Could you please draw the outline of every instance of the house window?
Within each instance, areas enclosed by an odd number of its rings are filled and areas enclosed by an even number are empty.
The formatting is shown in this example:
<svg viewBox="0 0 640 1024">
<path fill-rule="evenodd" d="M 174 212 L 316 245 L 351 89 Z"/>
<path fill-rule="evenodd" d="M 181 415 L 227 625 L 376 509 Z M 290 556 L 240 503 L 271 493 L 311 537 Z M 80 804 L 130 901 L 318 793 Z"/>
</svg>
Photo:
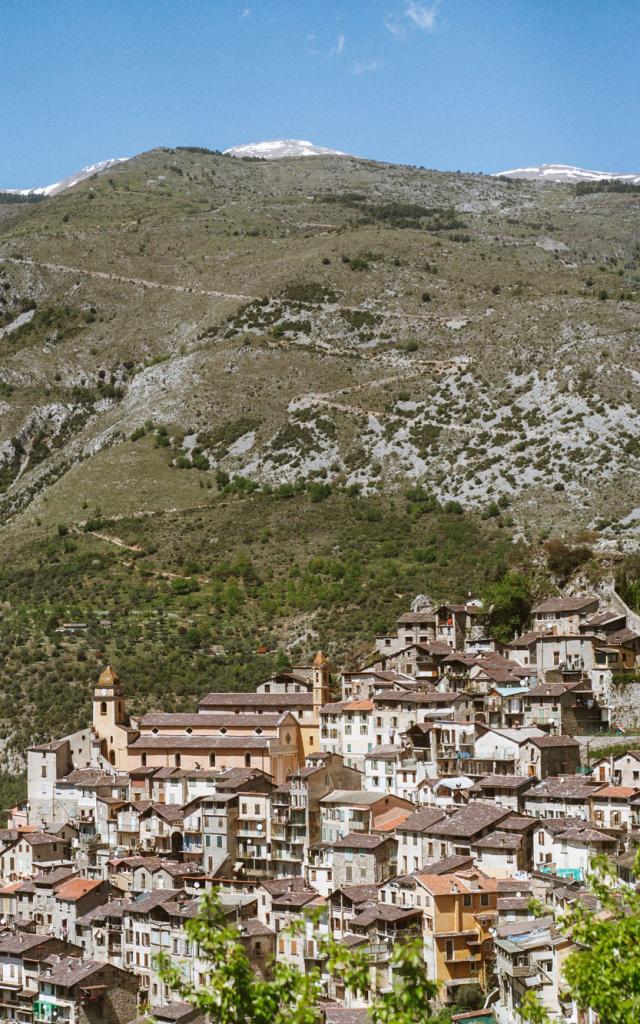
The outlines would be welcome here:
<svg viewBox="0 0 640 1024">
<path fill-rule="evenodd" d="M 463 903 L 464 907 L 471 907 L 472 905 L 472 895 L 470 894 L 464 894 L 463 899 Z"/>
<path fill-rule="evenodd" d="M 174 757 L 175 765 L 176 767 L 180 767 L 181 763 L 181 755 L 177 752 Z"/>
<path fill-rule="evenodd" d="M 245 768 L 246 767 L 250 767 L 251 765 L 251 757 L 250 753 L 246 753 L 244 759 Z"/>
<path fill-rule="evenodd" d="M 106 701 L 102 701 L 100 705 L 100 715 L 102 716 L 106 716 L 107 712 L 107 703 Z"/>
<path fill-rule="evenodd" d="M 489 894 L 487 893 L 482 893 L 480 897 L 480 904 L 485 907 L 489 905 Z"/>
<path fill-rule="evenodd" d="M 145 767 L 147 764 L 147 754 L 144 752 L 142 752 L 141 757 L 141 766 Z"/>
<path fill-rule="evenodd" d="M 211 767 L 215 767 L 216 760 L 216 756 L 214 752 L 209 755 L 209 766 Z"/>
</svg>

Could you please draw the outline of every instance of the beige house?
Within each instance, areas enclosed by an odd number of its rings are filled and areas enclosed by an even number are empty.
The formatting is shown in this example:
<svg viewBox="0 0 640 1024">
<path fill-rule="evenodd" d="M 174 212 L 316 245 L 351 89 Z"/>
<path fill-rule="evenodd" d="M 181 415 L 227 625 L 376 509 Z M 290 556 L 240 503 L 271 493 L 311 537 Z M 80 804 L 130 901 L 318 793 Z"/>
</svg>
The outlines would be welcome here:
<svg viewBox="0 0 640 1024">
<path fill-rule="evenodd" d="M 239 717 L 250 716 L 282 715 L 286 712 L 294 716 L 298 724 L 302 745 L 303 758 L 318 751 L 320 747 L 320 708 L 330 699 L 330 666 L 323 652 L 318 651 L 311 665 L 299 667 L 295 672 L 279 673 L 259 685 L 255 693 L 213 692 L 205 696 L 199 704 L 199 713 L 206 716 L 217 713 L 231 713 Z"/>
<path fill-rule="evenodd" d="M 173 767 L 189 769 L 221 768 L 258 768 L 274 778 L 277 784 L 283 783 L 302 763 L 302 743 L 299 724 L 292 714 L 287 713 L 280 716 L 200 715 L 146 715 L 140 722 L 141 731 L 129 745 L 127 751 L 130 768 L 151 767 Z"/>
</svg>

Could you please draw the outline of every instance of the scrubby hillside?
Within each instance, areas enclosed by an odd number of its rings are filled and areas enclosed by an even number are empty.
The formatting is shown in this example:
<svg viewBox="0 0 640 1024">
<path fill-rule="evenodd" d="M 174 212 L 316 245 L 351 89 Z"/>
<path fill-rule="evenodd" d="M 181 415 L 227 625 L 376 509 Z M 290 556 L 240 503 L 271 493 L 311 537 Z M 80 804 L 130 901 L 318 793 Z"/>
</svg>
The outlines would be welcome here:
<svg viewBox="0 0 640 1024">
<path fill-rule="evenodd" d="M 74 522 L 84 518 L 83 503 L 121 513 L 192 504 L 208 466 L 259 480 L 335 479 L 384 492 L 418 479 L 441 498 L 480 508 L 504 494 L 523 530 L 576 522 L 626 536 L 635 530 L 640 424 L 636 380 L 639 280 L 640 200 L 636 194 L 576 194 L 575 186 L 551 186 L 377 164 L 343 157 L 276 161 L 240 160 L 201 151 L 158 151 L 142 155 L 41 204 L 4 209 L 0 225 L 2 292 L 0 470 L 2 517 L 27 525 L 55 510 Z M 35 304 L 34 315 L 12 331 L 19 313 Z M 149 423 L 166 431 L 159 446 Z"/>
<path fill-rule="evenodd" d="M 633 547 L 640 528 L 638 354 L 640 199 L 637 194 L 443 173 L 336 157 L 271 161 L 236 159 L 200 149 L 148 152 L 38 204 L 0 204 L 0 528 L 3 720 L 12 746 L 86 720 L 88 683 L 105 657 L 113 658 L 141 704 L 189 701 L 209 685 L 252 685 L 281 657 L 304 657 L 319 641 L 340 658 L 351 655 L 419 591 L 450 598 L 483 586 L 509 564 L 539 565 L 540 541 L 563 531 L 601 550 Z M 80 639 L 54 633 L 68 619 L 88 622 Z"/>
</svg>

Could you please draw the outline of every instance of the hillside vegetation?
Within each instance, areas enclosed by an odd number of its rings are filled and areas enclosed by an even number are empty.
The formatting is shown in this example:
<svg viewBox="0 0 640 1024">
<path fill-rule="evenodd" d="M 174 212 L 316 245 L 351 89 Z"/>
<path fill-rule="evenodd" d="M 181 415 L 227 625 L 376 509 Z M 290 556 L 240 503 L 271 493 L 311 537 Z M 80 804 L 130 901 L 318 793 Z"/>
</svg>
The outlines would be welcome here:
<svg viewBox="0 0 640 1024">
<path fill-rule="evenodd" d="M 280 661 L 305 657 L 320 643 L 339 660 L 352 657 L 419 592 L 449 599 L 483 587 L 513 565 L 544 576 L 545 540 L 562 535 L 571 543 L 542 585 L 565 584 L 577 569 L 595 579 L 636 546 L 639 517 L 640 402 L 637 381 L 640 280 L 640 202 L 636 192 L 584 190 L 328 157 L 276 161 L 240 160 L 197 149 L 153 150 L 42 202 L 0 207 L 0 641 L 0 710 L 8 739 L 3 763 L 17 769 L 15 754 L 24 744 L 87 722 L 90 682 L 107 658 L 118 667 L 136 707 L 192 705 L 197 695 L 214 686 L 253 686 Z M 74 635 L 54 632 L 66 621 L 86 622 L 88 629 Z"/>
</svg>

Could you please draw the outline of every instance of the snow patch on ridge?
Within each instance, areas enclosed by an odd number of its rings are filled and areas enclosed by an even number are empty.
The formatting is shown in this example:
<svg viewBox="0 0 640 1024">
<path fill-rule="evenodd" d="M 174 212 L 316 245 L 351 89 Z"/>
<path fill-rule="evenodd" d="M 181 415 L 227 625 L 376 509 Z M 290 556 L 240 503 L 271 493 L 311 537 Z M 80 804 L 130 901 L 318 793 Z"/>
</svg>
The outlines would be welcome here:
<svg viewBox="0 0 640 1024">
<path fill-rule="evenodd" d="M 573 183 L 584 181 L 617 180 L 631 184 L 640 185 L 640 174 L 626 174 L 610 172 L 588 170 L 569 165 L 559 164 L 542 164 L 537 166 L 518 168 L 499 172 L 492 176 L 552 182 L 562 182 Z"/>
<path fill-rule="evenodd" d="M 308 140 L 292 139 L 279 139 L 247 144 L 233 147 L 225 150 L 225 154 L 237 157 L 252 157 L 272 160 L 290 157 L 305 157 L 323 155 L 346 156 L 346 153 L 330 148 L 318 146 Z"/>
</svg>

